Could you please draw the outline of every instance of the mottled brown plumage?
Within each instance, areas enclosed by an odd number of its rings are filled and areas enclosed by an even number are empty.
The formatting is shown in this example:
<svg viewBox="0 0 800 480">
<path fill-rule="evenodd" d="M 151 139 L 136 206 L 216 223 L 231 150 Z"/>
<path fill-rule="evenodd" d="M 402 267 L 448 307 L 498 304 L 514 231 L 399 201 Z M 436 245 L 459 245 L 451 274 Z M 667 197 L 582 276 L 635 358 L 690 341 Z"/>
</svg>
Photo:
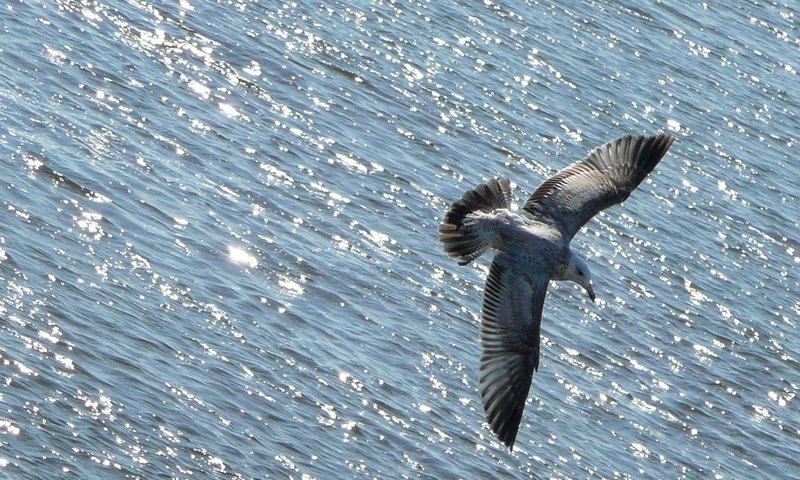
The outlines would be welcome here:
<svg viewBox="0 0 800 480">
<path fill-rule="evenodd" d="M 493 179 L 467 192 L 450 207 L 439 229 L 439 237 L 447 254 L 464 266 L 491 248 L 497 250 L 484 288 L 481 330 L 480 394 L 490 428 L 506 446 L 513 449 L 533 375 L 539 366 L 541 316 L 549 280 L 570 280 L 584 287 L 593 301 L 594 295 L 590 272 L 584 260 L 569 249 L 570 241 L 583 225 L 601 210 L 625 200 L 662 159 L 675 139 L 669 133 L 649 137 L 626 136 L 600 146 L 590 153 L 586 159 L 568 166 L 546 181 L 531 195 L 523 207 L 523 213 L 512 212 L 510 183 L 508 179 Z"/>
</svg>

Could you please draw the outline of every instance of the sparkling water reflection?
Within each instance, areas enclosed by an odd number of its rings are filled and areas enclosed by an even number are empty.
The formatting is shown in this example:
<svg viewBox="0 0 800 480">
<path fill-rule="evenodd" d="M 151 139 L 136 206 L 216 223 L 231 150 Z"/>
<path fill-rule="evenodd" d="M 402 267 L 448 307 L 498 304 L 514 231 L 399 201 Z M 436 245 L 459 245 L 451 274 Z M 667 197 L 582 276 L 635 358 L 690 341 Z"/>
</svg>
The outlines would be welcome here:
<svg viewBox="0 0 800 480">
<path fill-rule="evenodd" d="M 502 476 L 545 478 L 786 478 L 798 469 L 798 285 L 797 131 L 798 9 L 793 4 L 669 5 L 662 3 L 575 4 L 406 2 L 353 2 L 111 3 L 78 1 L 9 4 L 0 18 L 0 148 L 5 168 L 0 183 L 0 311 L 1 361 L 0 470 L 10 478 L 370 477 L 487 478 Z M 550 289 L 543 329 L 543 356 L 514 453 L 507 453 L 485 427 L 477 390 L 478 314 L 486 263 L 458 269 L 439 251 L 435 230 L 448 203 L 485 178 L 508 175 L 521 199 L 549 175 L 609 137 L 665 130 L 679 137 L 668 159 L 627 204 L 599 216 L 576 239 L 597 280 L 598 304 L 590 304 L 569 285 Z"/>
</svg>

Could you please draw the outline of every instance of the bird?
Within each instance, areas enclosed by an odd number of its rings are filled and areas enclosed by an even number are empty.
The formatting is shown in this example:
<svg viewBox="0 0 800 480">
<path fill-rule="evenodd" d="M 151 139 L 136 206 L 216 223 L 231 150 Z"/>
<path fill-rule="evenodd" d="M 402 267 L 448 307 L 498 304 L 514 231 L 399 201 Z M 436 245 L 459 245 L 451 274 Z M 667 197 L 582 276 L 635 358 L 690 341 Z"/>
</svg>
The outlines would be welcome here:
<svg viewBox="0 0 800 480">
<path fill-rule="evenodd" d="M 584 158 L 562 169 L 541 184 L 530 196 L 520 210 L 512 210 L 511 181 L 507 178 L 491 179 L 469 191 L 451 205 L 438 229 L 439 238 L 447 255 L 464 267 L 488 250 L 495 252 L 487 277 L 483 294 L 480 331 L 481 343 L 479 390 L 488 425 L 497 438 L 512 452 L 534 374 L 538 370 L 540 353 L 540 331 L 544 301 L 550 281 L 571 281 L 583 288 L 593 303 L 596 298 L 591 274 L 585 258 L 570 248 L 570 242 L 578 231 L 600 211 L 625 201 L 666 154 L 675 139 L 671 134 L 663 133 L 652 136 L 623 136 L 597 147 Z"/>
</svg>

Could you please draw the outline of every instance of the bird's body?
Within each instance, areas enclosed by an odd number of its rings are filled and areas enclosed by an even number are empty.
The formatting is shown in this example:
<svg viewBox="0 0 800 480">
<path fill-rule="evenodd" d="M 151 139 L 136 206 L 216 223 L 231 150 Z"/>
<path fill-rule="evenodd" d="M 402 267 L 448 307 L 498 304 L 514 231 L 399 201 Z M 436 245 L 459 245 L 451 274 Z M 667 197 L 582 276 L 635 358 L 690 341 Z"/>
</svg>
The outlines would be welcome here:
<svg viewBox="0 0 800 480">
<path fill-rule="evenodd" d="M 650 137 L 623 137 L 597 148 L 584 160 L 568 166 L 546 181 L 530 196 L 520 212 L 512 211 L 509 179 L 493 179 L 467 192 L 450 207 L 439 229 L 440 238 L 448 255 L 464 266 L 489 249 L 496 251 L 484 289 L 481 329 L 482 350 L 480 384 L 481 398 L 491 429 L 508 448 L 513 448 L 533 375 L 538 368 L 542 308 L 550 280 L 567 280 L 580 284 L 594 301 L 595 296 L 588 267 L 583 259 L 570 249 L 570 242 L 577 231 L 600 210 L 625 200 L 664 156 L 674 140 L 669 134 Z"/>
<path fill-rule="evenodd" d="M 490 213 L 479 213 L 474 216 L 474 221 L 483 234 L 491 238 L 489 247 L 500 252 L 508 252 L 518 256 L 520 261 L 540 267 L 554 270 L 567 258 L 569 249 L 558 229 L 549 224 L 538 221 L 528 214 L 520 214 L 507 209 L 501 209 Z"/>
</svg>

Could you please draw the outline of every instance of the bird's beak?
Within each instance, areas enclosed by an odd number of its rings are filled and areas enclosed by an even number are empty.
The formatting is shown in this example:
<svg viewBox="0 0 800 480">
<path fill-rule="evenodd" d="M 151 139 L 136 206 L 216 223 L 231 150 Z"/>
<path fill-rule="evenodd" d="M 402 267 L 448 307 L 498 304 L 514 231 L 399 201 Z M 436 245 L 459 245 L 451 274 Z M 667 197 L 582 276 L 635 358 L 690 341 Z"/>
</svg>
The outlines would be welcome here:
<svg viewBox="0 0 800 480">
<path fill-rule="evenodd" d="M 592 301 L 593 302 L 595 302 L 596 296 L 592 285 L 590 284 L 586 287 L 586 291 L 589 297 Z"/>
</svg>

